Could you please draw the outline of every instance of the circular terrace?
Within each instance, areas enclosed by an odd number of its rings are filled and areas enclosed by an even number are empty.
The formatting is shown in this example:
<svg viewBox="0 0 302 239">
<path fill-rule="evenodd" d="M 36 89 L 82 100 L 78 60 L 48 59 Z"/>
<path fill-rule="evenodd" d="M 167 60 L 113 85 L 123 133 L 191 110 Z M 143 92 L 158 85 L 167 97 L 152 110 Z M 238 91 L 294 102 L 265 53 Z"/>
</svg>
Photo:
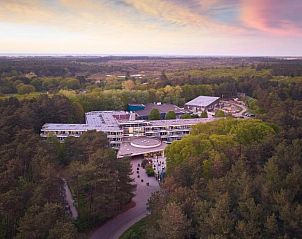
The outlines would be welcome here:
<svg viewBox="0 0 302 239">
<path fill-rule="evenodd" d="M 141 138 L 133 139 L 130 144 L 131 144 L 131 146 L 138 148 L 142 148 L 146 149 L 153 148 L 157 147 L 161 145 L 161 141 L 157 139 L 151 138 L 146 138 L 145 137 Z"/>
</svg>

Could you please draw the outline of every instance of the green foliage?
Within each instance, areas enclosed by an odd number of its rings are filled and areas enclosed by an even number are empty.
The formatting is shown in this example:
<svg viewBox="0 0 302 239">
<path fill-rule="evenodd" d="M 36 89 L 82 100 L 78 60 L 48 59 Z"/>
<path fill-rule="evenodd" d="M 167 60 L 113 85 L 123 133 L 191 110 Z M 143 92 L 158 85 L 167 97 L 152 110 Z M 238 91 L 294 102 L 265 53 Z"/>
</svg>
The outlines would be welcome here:
<svg viewBox="0 0 302 239">
<path fill-rule="evenodd" d="M 192 136 L 194 135 L 183 138 L 182 141 L 175 141 L 165 149 L 165 154 L 167 158 L 167 165 L 169 165 L 168 169 L 172 169 L 174 165 L 178 165 L 188 158 L 197 156 L 203 154 L 212 149 L 212 146 L 210 141 L 204 138 L 197 136 Z"/>
<path fill-rule="evenodd" d="M 135 88 L 135 82 L 132 80 L 128 80 L 124 82 L 123 81 L 123 85 L 122 83 L 124 89 L 127 90 L 134 90 Z"/>
<path fill-rule="evenodd" d="M 165 115 L 165 119 L 167 120 L 172 119 L 176 119 L 176 113 L 174 111 L 170 111 L 166 113 L 168 114 Z"/>
<path fill-rule="evenodd" d="M 131 198 L 133 189 L 129 181 L 129 162 L 116 162 L 114 152 L 108 148 L 106 137 L 93 131 L 79 139 L 69 139 L 62 145 L 55 138 L 42 142 L 38 134 L 42 125 L 47 122 L 83 122 L 84 111 L 125 109 L 127 103 L 147 103 L 155 101 L 183 106 L 185 102 L 199 95 L 216 95 L 236 98 L 239 91 L 248 95 L 246 101 L 250 111 L 269 124 L 251 120 L 219 120 L 213 123 L 197 125 L 189 136 L 167 147 L 168 165 L 168 174 L 162 186 L 163 190 L 153 195 L 149 205 L 151 215 L 143 232 L 144 237 L 153 239 L 174 238 L 299 238 L 301 234 L 301 172 L 302 102 L 301 65 L 298 60 L 273 62 L 270 66 L 270 60 L 265 59 L 265 64 L 245 67 L 235 66 L 225 67 L 230 62 L 207 68 L 195 59 L 180 70 L 173 68 L 174 60 L 170 60 L 169 73 L 162 68 L 168 64 L 156 65 L 156 72 L 142 79 L 130 79 L 130 72 L 126 73 L 129 82 L 114 76 L 100 79 L 100 83 L 86 81 L 86 75 L 98 72 L 104 75 L 108 72 L 122 72 L 120 62 L 116 66 L 114 61 L 98 63 L 99 59 L 26 59 L 25 61 L 12 59 L 0 60 L 0 114 L 0 238 L 77 238 L 76 229 L 64 211 L 61 174 L 70 182 L 73 195 L 80 212 L 80 218 L 75 222 L 80 229 L 86 229 L 118 213 Z M 133 231 L 131 236 L 142 238 L 141 234 Z M 176 63 L 189 61 L 178 59 Z"/>
<path fill-rule="evenodd" d="M 190 119 L 193 117 L 191 115 L 186 113 L 186 114 L 181 115 L 181 119 Z"/>
<path fill-rule="evenodd" d="M 63 208 L 56 204 L 46 204 L 42 207 L 36 206 L 32 206 L 21 219 L 19 229 L 18 227 L 19 232 L 16 238 L 57 238 L 57 237 L 69 239 L 75 238 L 77 233 L 72 223 L 70 222 L 65 222 L 66 218 L 64 214 Z"/>
<path fill-rule="evenodd" d="M 49 98 L 46 96 L 41 96 L 35 99 L 20 101 L 14 98 L 7 99 L 0 102 L 0 111 L 2 116 L 0 122 L 1 126 L 0 137 L 0 173 L 2 179 L 0 185 L 0 233 L 2 238 L 52 238 L 57 237 L 57 233 L 61 234 L 60 238 L 77 238 L 75 226 L 71 223 L 64 209 L 65 206 L 63 190 L 63 182 L 58 174 L 58 169 L 62 167 L 64 151 L 64 147 L 55 139 L 51 139 L 43 142 L 41 138 L 38 134 L 42 125 L 46 122 L 66 122 L 66 120 L 72 122 L 78 122 L 82 120 L 83 115 L 75 115 L 73 111 L 75 107 L 65 97 L 59 96 Z M 57 225 L 65 225 L 64 229 Z M 6 165 L 13 165 L 7 168 Z"/>
<path fill-rule="evenodd" d="M 78 233 L 75 228 L 73 224 L 69 222 L 62 222 L 58 223 L 58 221 L 54 226 L 49 232 L 49 234 L 48 238 L 51 239 L 55 239 L 59 238 L 64 239 L 73 239 L 78 237 Z"/>
<path fill-rule="evenodd" d="M 170 144 L 166 150 L 166 154 L 168 158 L 168 174 L 163 185 L 163 190 L 152 197 L 149 206 L 151 211 L 151 215 L 146 226 L 147 230 L 146 234 L 147 238 L 161 238 L 160 235 L 166 235 L 162 238 L 177 238 L 174 230 L 179 229 L 182 238 L 298 238 L 301 232 L 300 222 L 302 217 L 300 196 L 302 192 L 300 187 L 302 178 L 302 140 L 298 139 L 290 142 L 286 140 L 280 142 L 271 126 L 259 120 L 237 120 L 227 119 L 196 126 L 192 135 L 187 136 L 180 141 Z M 178 205 L 178 212 L 167 218 L 164 214 L 168 214 L 166 208 L 173 204 Z M 205 144 L 205 140 L 210 141 L 211 147 L 207 147 L 200 153 L 196 153 L 200 147 Z M 190 232 L 190 235 L 183 235 L 181 231 Z M 190 153 L 193 149 L 195 153 Z"/>
<path fill-rule="evenodd" d="M 259 106 L 257 100 L 251 97 L 246 97 L 246 100 L 245 100 L 249 110 L 250 111 L 255 114 L 263 114 L 264 112 Z"/>
<path fill-rule="evenodd" d="M 249 67 L 226 68 L 222 67 L 220 68 L 209 69 L 201 70 L 192 70 L 188 73 L 193 77 L 196 76 L 209 78 L 228 77 L 233 77 L 236 79 L 238 79 L 242 77 L 249 77 L 253 76 L 258 77 L 264 77 L 269 75 L 270 74 L 270 70 L 255 71 L 257 70 Z"/>
<path fill-rule="evenodd" d="M 0 230 L 4 238 L 32 238 L 36 236 L 38 238 L 43 238 L 47 237 L 52 229 L 54 229 L 56 224 L 64 222 L 68 224 L 69 220 L 64 211 L 64 198 L 62 192 L 63 182 L 58 176 L 56 171 L 57 163 L 56 155 L 49 145 L 43 143 L 38 135 L 33 134 L 32 130 L 22 130 L 14 135 L 12 130 L 12 135 L 0 147 L 1 162 L 0 163 L 2 179 L 0 187 L 0 218 L 5 219 L 0 221 Z M 3 166 L 8 165 L 13 163 L 15 165 L 9 168 Z M 70 228 L 75 231 L 71 223 Z M 15 175 L 15 177 L 10 176 Z"/>
<path fill-rule="evenodd" d="M 202 118 L 208 118 L 208 116 L 207 111 L 203 111 L 200 116 Z"/>
<path fill-rule="evenodd" d="M 83 111 L 80 105 L 71 102 L 63 96 L 55 96 L 51 98 L 47 96 L 41 96 L 36 99 L 20 101 L 14 98 L 0 101 L 0 111 L 2 115 L 0 122 L 1 127 L 0 136 L 0 173 L 1 177 L 0 188 L 0 238 L 78 238 L 78 232 L 65 210 L 64 185 L 62 174 L 68 180 L 77 203 L 78 210 L 80 216 L 77 222 L 78 229 L 84 230 L 117 214 L 132 198 L 133 185 L 130 177 L 131 168 L 128 160 L 116 160 L 115 151 L 110 148 L 105 133 L 87 132 L 79 138 L 68 138 L 65 143 L 59 143 L 56 138 L 50 138 L 44 142 L 38 134 L 42 125 L 46 122 L 80 122 L 83 117 Z"/>
<path fill-rule="evenodd" d="M 221 134 L 223 135 L 228 134 L 233 127 L 238 124 L 239 120 L 225 119 L 219 119 L 221 120 L 217 120 L 214 122 L 210 122 L 206 124 L 198 124 L 194 126 L 191 132 L 192 135 L 205 134 Z"/>
<path fill-rule="evenodd" d="M 80 139 L 71 139 L 65 142 L 66 146 L 66 153 L 65 157 L 67 162 L 71 162 L 69 166 L 69 181 L 73 192 L 75 192 L 75 197 L 80 217 L 77 222 L 79 230 L 84 231 L 93 227 L 118 214 L 125 204 L 129 203 L 133 195 L 134 186 L 131 184 L 132 180 L 130 177 L 131 173 L 131 168 L 129 160 L 116 160 L 116 156 L 115 151 L 108 146 L 106 134 L 98 132 L 88 132 L 81 135 Z"/>
<path fill-rule="evenodd" d="M 28 94 L 35 91 L 35 87 L 31 85 L 26 85 L 22 83 L 16 86 L 18 93 L 23 95 L 24 94 Z"/>
<path fill-rule="evenodd" d="M 219 110 L 215 111 L 215 117 L 225 117 L 225 114 L 223 110 Z"/>
<path fill-rule="evenodd" d="M 144 239 L 145 237 L 145 232 L 146 228 L 145 228 L 147 223 L 148 217 L 144 218 L 129 228 L 120 238 L 121 239 Z"/>
<path fill-rule="evenodd" d="M 271 137 L 274 135 L 274 131 L 272 127 L 262 122 L 258 121 L 240 121 L 231 131 L 230 133 L 234 135 L 235 139 L 240 143 L 244 145 L 247 145 L 256 142 L 260 142 L 266 137 Z"/>
<path fill-rule="evenodd" d="M 171 169 L 185 161 L 193 157 L 210 157 L 213 155 L 213 151 L 222 152 L 228 151 L 230 146 L 236 147 L 237 144 L 248 145 L 254 143 L 260 143 L 271 137 L 273 137 L 275 133 L 272 127 L 265 123 L 258 120 L 235 120 L 229 119 L 227 120 L 221 120 L 205 124 L 201 124 L 194 127 L 192 134 L 184 138 L 180 141 L 176 141 L 174 142 L 166 148 L 165 153 L 167 160 L 168 168 Z"/>
<path fill-rule="evenodd" d="M 159 221 L 158 223 L 160 228 L 160 230 L 163 234 L 162 233 L 163 238 L 169 238 L 180 239 L 187 238 L 185 237 L 190 234 L 188 229 L 190 225 L 190 221 L 187 219 L 182 210 L 180 206 L 173 202 L 170 202 L 162 212 L 162 217 Z"/>
<path fill-rule="evenodd" d="M 155 108 L 154 107 L 151 111 L 149 116 L 148 117 L 149 120 L 160 120 L 161 117 L 160 114 L 159 110 Z"/>
<path fill-rule="evenodd" d="M 154 176 L 155 173 L 153 168 L 152 165 L 149 164 L 145 167 L 146 173 L 150 178 L 150 176 Z"/>
<path fill-rule="evenodd" d="M 62 82 L 62 83 L 67 89 L 71 89 L 73 90 L 78 89 L 80 88 L 80 84 L 79 80 L 71 78 L 72 79 L 68 79 Z"/>
</svg>

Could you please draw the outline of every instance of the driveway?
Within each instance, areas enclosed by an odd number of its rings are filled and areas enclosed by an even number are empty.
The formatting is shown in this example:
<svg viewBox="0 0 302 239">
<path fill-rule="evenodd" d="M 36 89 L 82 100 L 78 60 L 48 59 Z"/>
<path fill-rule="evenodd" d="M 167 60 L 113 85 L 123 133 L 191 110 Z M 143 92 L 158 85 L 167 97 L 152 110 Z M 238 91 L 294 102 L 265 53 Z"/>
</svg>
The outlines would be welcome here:
<svg viewBox="0 0 302 239">
<path fill-rule="evenodd" d="M 154 177 L 148 177 L 145 172 L 145 170 L 141 167 L 139 167 L 139 172 L 140 178 L 137 177 L 137 165 L 141 164 L 141 160 L 131 160 L 133 174 L 132 177 L 134 178 L 137 185 L 136 191 L 133 200 L 136 204 L 134 207 L 120 214 L 103 225 L 94 231 L 90 239 L 118 239 L 127 229 L 140 220 L 146 216 L 148 212 L 147 209 L 147 204 L 148 200 L 153 192 L 159 191 L 159 185 L 157 181 L 156 181 Z M 146 185 L 147 181 L 149 184 L 149 186 Z"/>
</svg>

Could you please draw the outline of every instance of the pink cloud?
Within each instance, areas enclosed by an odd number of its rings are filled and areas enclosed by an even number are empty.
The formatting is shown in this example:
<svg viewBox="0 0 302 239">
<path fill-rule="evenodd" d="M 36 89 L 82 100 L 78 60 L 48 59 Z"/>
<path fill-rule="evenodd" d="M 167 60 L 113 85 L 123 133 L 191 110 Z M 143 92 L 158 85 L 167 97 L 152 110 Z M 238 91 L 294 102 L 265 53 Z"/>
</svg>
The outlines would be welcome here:
<svg viewBox="0 0 302 239">
<path fill-rule="evenodd" d="M 293 35 L 302 35 L 302 19 L 301 15 L 302 9 L 302 0 L 289 0 L 291 1 L 283 0 L 242 0 L 241 11 L 241 18 L 245 24 L 249 27 L 265 32 L 278 35 L 282 35 L 286 36 Z"/>
</svg>

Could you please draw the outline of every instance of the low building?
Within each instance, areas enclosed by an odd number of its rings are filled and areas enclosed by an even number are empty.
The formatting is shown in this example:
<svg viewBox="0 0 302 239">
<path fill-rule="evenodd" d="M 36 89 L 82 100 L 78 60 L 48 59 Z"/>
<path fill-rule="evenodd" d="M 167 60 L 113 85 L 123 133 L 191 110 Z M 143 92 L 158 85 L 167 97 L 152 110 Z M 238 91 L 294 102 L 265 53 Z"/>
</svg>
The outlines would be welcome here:
<svg viewBox="0 0 302 239">
<path fill-rule="evenodd" d="M 159 138 L 164 142 L 168 143 L 172 143 L 173 141 L 182 139 L 184 136 L 189 134 L 193 126 L 200 123 L 206 123 L 214 120 L 216 119 L 210 118 L 196 118 L 192 119 L 186 119 L 164 120 L 159 120 L 149 121 L 149 124 L 145 126 L 145 136 L 150 137 L 154 137 Z"/>
<path fill-rule="evenodd" d="M 180 116 L 189 112 L 177 106 L 172 104 L 168 104 L 164 103 L 165 104 L 159 103 L 148 103 L 150 104 L 146 104 L 144 109 L 135 111 L 136 114 L 138 119 L 143 120 L 148 120 L 148 118 L 152 110 L 153 109 L 157 109 L 159 110 L 161 119 L 165 119 L 166 114 L 170 111 L 174 111 L 176 115 L 177 119 L 178 118 L 182 117 Z"/>
<path fill-rule="evenodd" d="M 143 110 L 145 109 L 145 105 L 141 104 L 128 104 L 127 109 L 127 111 L 131 112 L 140 111 L 138 110 Z"/>
<path fill-rule="evenodd" d="M 131 113 L 124 111 L 93 111 L 85 114 L 86 118 L 86 124 L 66 124 L 48 123 L 43 125 L 41 131 L 41 137 L 45 137 L 56 136 L 61 142 L 67 137 L 80 137 L 81 134 L 85 132 L 94 130 L 104 132 L 107 136 L 110 146 L 116 149 L 120 148 L 122 143 L 130 140 L 133 138 L 143 137 L 156 138 L 165 143 L 170 143 L 176 140 L 180 140 L 184 136 L 190 133 L 193 126 L 199 123 L 205 123 L 214 120 L 213 118 L 180 119 L 168 120 L 155 120 L 151 121 L 145 120 L 133 120 L 131 117 Z"/>
<path fill-rule="evenodd" d="M 96 131 L 103 132 L 106 134 L 111 147 L 115 148 L 119 148 L 122 140 L 123 135 L 123 131 L 118 124 L 119 120 L 129 120 L 130 114 L 124 111 L 92 111 L 94 112 L 89 112 L 85 114 L 86 122 L 85 124 L 60 124 L 48 123 L 43 125 L 41 131 L 41 137 L 45 137 L 56 136 L 61 142 L 67 137 L 78 137 L 84 132 L 95 130 Z"/>
<path fill-rule="evenodd" d="M 196 112 L 209 111 L 213 110 L 215 106 L 219 103 L 220 99 L 220 97 L 204 96 L 198 96 L 198 97 L 190 101 L 185 104 L 185 109 L 190 111 L 192 112 Z"/>
</svg>

